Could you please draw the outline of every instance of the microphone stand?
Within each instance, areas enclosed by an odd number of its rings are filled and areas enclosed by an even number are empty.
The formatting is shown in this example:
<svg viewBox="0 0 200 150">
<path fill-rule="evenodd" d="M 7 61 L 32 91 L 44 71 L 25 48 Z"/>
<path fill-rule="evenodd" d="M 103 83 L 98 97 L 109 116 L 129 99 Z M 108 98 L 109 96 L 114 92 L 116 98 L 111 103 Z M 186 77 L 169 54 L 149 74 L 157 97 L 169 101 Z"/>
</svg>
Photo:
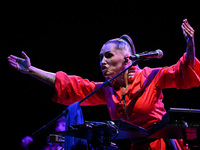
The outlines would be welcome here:
<svg viewBox="0 0 200 150">
<path fill-rule="evenodd" d="M 67 107 L 64 111 L 61 111 L 63 112 L 49 122 L 45 125 L 40 128 L 31 135 L 34 137 L 35 137 L 44 131 L 46 130 L 44 129 L 46 129 L 54 123 L 61 117 L 66 115 L 68 111 Z"/>
<path fill-rule="evenodd" d="M 110 84 L 111 84 L 112 81 L 123 73 L 127 70 L 133 66 L 137 65 L 141 60 L 136 60 L 132 62 L 132 64 L 120 72 L 112 78 L 105 81 L 100 87 L 96 89 L 92 92 L 86 96 L 86 97 L 79 101 L 79 103 L 82 103 L 83 102 L 98 91 L 104 87 L 105 87 Z"/>
<path fill-rule="evenodd" d="M 141 60 L 136 60 L 134 61 L 133 61 L 131 65 L 126 68 L 112 78 L 105 81 L 100 87 L 96 89 L 81 100 L 79 102 L 80 104 L 93 95 L 104 87 L 105 87 L 110 84 L 111 84 L 112 81 L 123 73 L 127 70 L 133 66 L 134 66 L 141 62 Z M 67 107 L 64 111 L 52 120 L 50 122 L 43 126 L 32 134 L 33 137 L 35 137 L 44 131 L 46 130 L 44 129 L 46 129 L 55 122 L 61 117 L 66 115 L 68 111 Z"/>
</svg>

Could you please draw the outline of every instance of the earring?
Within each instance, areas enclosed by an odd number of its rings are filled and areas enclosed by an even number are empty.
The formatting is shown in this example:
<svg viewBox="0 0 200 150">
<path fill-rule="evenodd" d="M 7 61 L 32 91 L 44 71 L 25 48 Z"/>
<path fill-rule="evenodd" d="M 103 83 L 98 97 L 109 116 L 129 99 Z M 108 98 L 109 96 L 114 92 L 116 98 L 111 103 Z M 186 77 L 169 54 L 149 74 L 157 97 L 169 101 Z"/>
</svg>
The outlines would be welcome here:
<svg viewBox="0 0 200 150">
<path fill-rule="evenodd" d="M 128 58 L 127 57 L 129 56 L 124 57 L 125 60 L 124 61 L 126 64 L 128 62 Z"/>
</svg>

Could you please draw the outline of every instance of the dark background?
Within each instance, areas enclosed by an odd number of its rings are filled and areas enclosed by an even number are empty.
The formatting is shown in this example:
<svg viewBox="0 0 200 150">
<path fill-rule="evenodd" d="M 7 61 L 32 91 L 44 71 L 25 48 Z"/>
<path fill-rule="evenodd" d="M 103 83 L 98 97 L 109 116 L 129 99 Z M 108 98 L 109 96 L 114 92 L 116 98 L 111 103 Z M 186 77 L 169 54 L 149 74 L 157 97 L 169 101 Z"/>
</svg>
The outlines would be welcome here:
<svg viewBox="0 0 200 150">
<path fill-rule="evenodd" d="M 104 81 L 99 66 L 99 53 L 102 46 L 107 40 L 121 36 L 122 34 L 129 33 L 134 42 L 137 52 L 150 51 L 158 49 L 162 49 L 164 53 L 163 59 L 157 60 L 151 60 L 140 64 L 141 69 L 145 66 L 154 67 L 169 66 L 175 64 L 185 51 L 186 47 L 185 41 L 181 29 L 182 20 L 186 18 L 195 30 L 196 52 L 197 58 L 200 58 L 200 54 L 199 50 L 200 46 L 199 39 L 200 41 L 200 12 L 195 3 L 191 2 L 186 4 L 182 3 L 177 5 L 170 3 L 158 3 L 154 4 L 145 2 L 137 3 L 123 1 L 89 2 L 84 1 L 64 4 L 16 3 L 2 5 L 0 18 L 1 20 L 0 27 L 1 33 L 1 83 L 2 87 L 1 94 L 2 117 L 3 131 L 6 130 L 8 134 L 6 140 L 9 144 L 8 147 L 18 147 L 22 137 L 32 133 L 62 112 L 66 106 L 55 103 L 51 100 L 54 92 L 54 89 L 29 76 L 20 73 L 8 65 L 7 58 L 10 54 L 16 55 L 21 57 L 21 51 L 25 51 L 31 59 L 32 65 L 48 71 L 55 72 L 61 70 L 69 74 L 79 75 L 92 81 Z M 199 98 L 200 100 L 199 88 L 194 88 L 187 90 L 167 89 L 163 90 L 166 109 L 170 107 L 200 108 Z M 83 111 L 85 120 L 109 120 L 110 118 L 105 105 L 94 107 L 83 107 Z M 45 132 L 38 136 L 35 140 L 35 145 L 40 146 L 46 142 L 46 136 L 53 131 L 53 126 Z"/>
</svg>

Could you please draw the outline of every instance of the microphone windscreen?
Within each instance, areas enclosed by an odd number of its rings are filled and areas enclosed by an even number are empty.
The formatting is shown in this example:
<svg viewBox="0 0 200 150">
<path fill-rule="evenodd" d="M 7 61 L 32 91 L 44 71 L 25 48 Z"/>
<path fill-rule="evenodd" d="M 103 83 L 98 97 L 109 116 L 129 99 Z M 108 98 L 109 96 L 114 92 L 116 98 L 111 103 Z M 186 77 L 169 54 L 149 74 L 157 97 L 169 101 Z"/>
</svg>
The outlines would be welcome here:
<svg viewBox="0 0 200 150">
<path fill-rule="evenodd" d="M 163 51 L 159 49 L 155 51 L 158 53 L 157 59 L 158 58 L 159 59 L 163 57 Z"/>
</svg>

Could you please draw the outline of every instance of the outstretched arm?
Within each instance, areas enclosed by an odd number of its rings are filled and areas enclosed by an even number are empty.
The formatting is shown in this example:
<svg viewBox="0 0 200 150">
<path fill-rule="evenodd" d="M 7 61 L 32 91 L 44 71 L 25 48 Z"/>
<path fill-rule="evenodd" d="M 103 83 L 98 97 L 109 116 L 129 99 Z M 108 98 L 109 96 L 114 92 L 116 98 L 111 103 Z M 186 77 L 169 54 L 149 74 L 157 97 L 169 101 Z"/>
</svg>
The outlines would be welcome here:
<svg viewBox="0 0 200 150">
<path fill-rule="evenodd" d="M 184 19 L 181 27 L 183 31 L 184 36 L 186 40 L 187 45 L 186 52 L 186 58 L 189 63 L 189 64 L 193 69 L 195 66 L 195 47 L 194 36 L 194 32 L 195 32 L 193 28 L 190 25 L 187 20 L 188 19 Z"/>
<path fill-rule="evenodd" d="M 56 74 L 54 73 L 48 72 L 37 68 L 31 65 L 31 63 L 30 59 L 26 54 L 25 52 L 22 52 L 22 57 L 23 55 L 24 59 L 22 58 L 16 57 L 18 56 L 10 55 L 8 58 L 9 64 L 17 70 L 23 73 L 28 74 L 45 83 L 49 85 L 54 86 L 55 82 L 55 78 Z"/>
</svg>

